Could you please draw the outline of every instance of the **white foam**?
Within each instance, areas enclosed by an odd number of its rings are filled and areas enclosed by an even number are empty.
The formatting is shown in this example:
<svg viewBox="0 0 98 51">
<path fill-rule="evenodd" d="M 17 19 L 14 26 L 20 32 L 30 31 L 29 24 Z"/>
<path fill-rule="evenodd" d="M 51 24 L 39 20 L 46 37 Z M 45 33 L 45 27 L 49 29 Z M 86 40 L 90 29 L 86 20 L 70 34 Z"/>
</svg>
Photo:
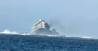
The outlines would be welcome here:
<svg viewBox="0 0 98 51">
<path fill-rule="evenodd" d="M 2 32 L 0 32 L 0 33 L 7 34 L 19 34 L 19 33 L 15 31 L 11 31 L 7 29 L 6 29 Z"/>
<path fill-rule="evenodd" d="M 96 39 L 91 36 L 84 35 L 78 36 L 80 35 L 76 36 L 68 36 L 68 35 L 65 37 L 76 37 L 88 39 Z"/>
</svg>

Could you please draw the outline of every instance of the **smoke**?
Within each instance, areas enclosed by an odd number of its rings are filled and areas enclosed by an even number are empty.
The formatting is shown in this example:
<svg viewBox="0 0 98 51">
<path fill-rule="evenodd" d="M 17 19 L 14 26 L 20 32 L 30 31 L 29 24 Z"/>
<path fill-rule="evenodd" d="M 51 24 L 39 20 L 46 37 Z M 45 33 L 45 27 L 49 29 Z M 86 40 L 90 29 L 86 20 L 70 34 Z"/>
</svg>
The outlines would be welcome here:
<svg viewBox="0 0 98 51">
<path fill-rule="evenodd" d="M 7 34 L 19 34 L 19 33 L 15 31 L 11 31 L 7 29 L 3 30 L 5 31 L 0 32 L 0 33 Z"/>
<path fill-rule="evenodd" d="M 53 18 L 55 17 L 51 18 L 50 18 L 49 22 L 51 26 L 55 28 L 57 31 L 58 32 L 63 35 L 70 37 L 75 37 L 86 38 L 90 39 L 88 38 L 95 38 L 93 39 L 97 38 L 98 39 L 97 35 L 98 37 L 98 33 L 97 28 L 98 30 L 97 24 L 97 20 L 95 18 L 89 17 L 91 18 L 85 17 L 80 17 L 82 16 L 78 17 L 79 16 L 75 17 L 71 17 L 68 16 L 64 17 L 58 18 L 60 17 Z"/>
</svg>

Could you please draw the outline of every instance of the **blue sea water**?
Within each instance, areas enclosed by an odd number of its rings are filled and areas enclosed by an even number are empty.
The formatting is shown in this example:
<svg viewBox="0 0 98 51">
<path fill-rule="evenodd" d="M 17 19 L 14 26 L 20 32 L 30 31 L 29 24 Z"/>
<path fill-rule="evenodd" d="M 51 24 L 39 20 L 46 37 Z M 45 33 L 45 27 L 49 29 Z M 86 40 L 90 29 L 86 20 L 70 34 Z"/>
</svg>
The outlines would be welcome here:
<svg viewBox="0 0 98 51">
<path fill-rule="evenodd" d="M 98 40 L 96 39 L 97 40 L 93 39 L 88 39 L 76 38 L 68 37 L 70 38 L 66 37 L 54 37 L 40 36 L 33 35 L 31 36 L 17 35 L 0 35 L 0 51 L 98 51 Z"/>
</svg>

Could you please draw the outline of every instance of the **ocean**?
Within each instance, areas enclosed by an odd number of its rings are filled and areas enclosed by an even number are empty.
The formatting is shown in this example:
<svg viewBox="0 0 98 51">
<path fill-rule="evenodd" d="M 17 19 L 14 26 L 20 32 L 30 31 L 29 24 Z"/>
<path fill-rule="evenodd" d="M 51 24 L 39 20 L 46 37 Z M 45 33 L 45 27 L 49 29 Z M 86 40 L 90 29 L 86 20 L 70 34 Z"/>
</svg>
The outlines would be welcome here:
<svg viewBox="0 0 98 51">
<path fill-rule="evenodd" d="M 98 51 L 98 40 L 96 39 L 85 39 L 81 38 L 69 37 L 51 37 L 45 36 L 31 35 L 26 35 L 28 36 L 22 35 L 5 35 L 1 34 L 0 37 L 0 51 Z"/>
</svg>

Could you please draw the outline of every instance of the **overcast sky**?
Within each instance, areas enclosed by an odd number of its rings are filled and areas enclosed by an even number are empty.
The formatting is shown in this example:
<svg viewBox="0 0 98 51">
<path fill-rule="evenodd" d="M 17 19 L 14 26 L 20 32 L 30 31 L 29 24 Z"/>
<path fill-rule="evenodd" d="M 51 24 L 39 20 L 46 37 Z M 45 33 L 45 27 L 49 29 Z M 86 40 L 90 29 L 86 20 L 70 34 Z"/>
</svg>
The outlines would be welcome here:
<svg viewBox="0 0 98 51">
<path fill-rule="evenodd" d="M 41 18 L 39 17 L 44 17 L 44 18 L 53 28 L 57 29 L 57 31 L 63 34 L 71 36 L 88 36 L 98 38 L 98 0 L 0 0 L 0 31 L 3 31 L 5 29 L 14 30 L 18 32 L 27 32 L 31 31 L 31 29 L 32 25 L 35 20 Z"/>
</svg>

